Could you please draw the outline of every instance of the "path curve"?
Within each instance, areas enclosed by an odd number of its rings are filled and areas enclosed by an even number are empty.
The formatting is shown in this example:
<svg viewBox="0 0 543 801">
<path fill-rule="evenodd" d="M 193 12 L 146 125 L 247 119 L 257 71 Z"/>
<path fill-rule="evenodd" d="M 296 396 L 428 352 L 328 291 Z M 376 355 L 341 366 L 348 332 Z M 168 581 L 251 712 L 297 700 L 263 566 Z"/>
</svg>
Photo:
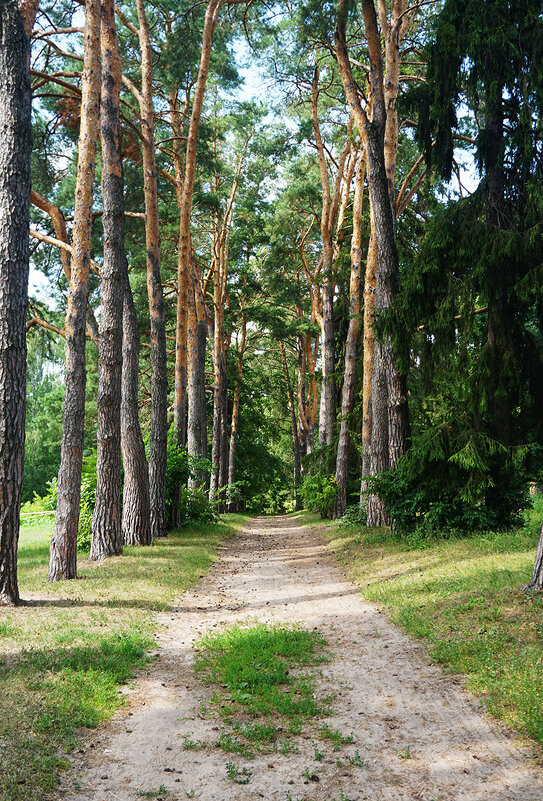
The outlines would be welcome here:
<svg viewBox="0 0 543 801">
<path fill-rule="evenodd" d="M 514 742 L 514 736 L 484 715 L 481 705 L 438 667 L 428 664 L 421 647 L 390 623 L 376 607 L 364 601 L 315 533 L 286 517 L 253 519 L 242 532 L 225 543 L 210 574 L 172 610 L 160 616 L 164 628 L 158 638 L 161 659 L 140 675 L 132 690 L 127 688 L 128 704 L 90 739 L 83 755 L 74 759 L 74 770 L 80 774 L 80 790 L 74 793 L 67 785 L 61 792 L 66 801 L 141 801 L 146 791 L 168 788 L 163 801 L 184 801 L 188 796 L 203 801 L 242 801 L 247 799 L 333 801 L 343 796 L 351 801 L 513 801 L 543 801 L 543 773 Z M 217 721 L 201 718 L 198 708 L 205 691 L 192 673 L 193 643 L 199 636 L 224 622 L 230 624 L 248 620 L 300 624 L 306 628 L 319 627 L 336 657 L 322 668 L 325 692 L 339 687 L 332 718 L 325 719 L 329 726 L 354 735 L 354 745 L 342 747 L 343 766 L 338 767 L 330 745 L 318 743 L 326 758 L 315 764 L 311 731 L 299 739 L 299 754 L 258 756 L 249 763 L 212 746 L 218 735 Z M 251 767 L 252 779 L 248 785 L 236 785 L 226 777 L 225 764 L 228 760 Z M 212 745 L 193 751 L 182 749 L 185 735 Z M 365 766 L 350 766 L 346 758 L 358 748 Z M 319 784 L 309 782 L 303 775 L 306 768 L 319 770 Z"/>
</svg>

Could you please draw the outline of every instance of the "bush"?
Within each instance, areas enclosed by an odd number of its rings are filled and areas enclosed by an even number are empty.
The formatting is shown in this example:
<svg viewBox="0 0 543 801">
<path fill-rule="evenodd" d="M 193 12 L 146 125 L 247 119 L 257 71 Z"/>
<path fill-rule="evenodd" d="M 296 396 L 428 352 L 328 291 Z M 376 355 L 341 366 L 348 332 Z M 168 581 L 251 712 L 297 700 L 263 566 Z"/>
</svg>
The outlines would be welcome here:
<svg viewBox="0 0 543 801">
<path fill-rule="evenodd" d="M 179 508 L 180 525 L 185 525 L 190 522 L 209 523 L 218 519 L 217 506 L 217 501 L 210 501 L 208 493 L 204 488 L 197 488 L 190 491 L 186 486 L 182 486 L 180 493 Z"/>
<path fill-rule="evenodd" d="M 358 528 L 366 526 L 367 516 L 367 507 L 365 503 L 359 503 L 348 507 L 341 521 L 344 524 Z"/>
<path fill-rule="evenodd" d="M 491 463 L 487 471 L 475 476 L 466 466 L 462 467 L 451 460 L 447 462 L 417 461 L 415 452 L 408 452 L 399 462 L 396 469 L 369 477 L 369 491 L 376 493 L 383 501 L 397 532 L 444 533 L 466 533 L 476 531 L 504 530 L 519 524 L 523 511 L 530 503 L 526 482 L 521 471 L 517 470 L 512 462 Z"/>
<path fill-rule="evenodd" d="M 337 500 L 339 488 L 335 480 L 335 476 L 321 473 L 315 473 L 306 477 L 301 486 L 300 490 L 306 509 L 313 511 L 318 511 L 322 519 L 330 517 L 333 508 Z"/>
<path fill-rule="evenodd" d="M 86 551 L 90 550 L 92 519 L 95 505 L 96 485 L 96 451 L 90 451 L 83 461 L 81 484 L 80 513 L 77 537 L 77 545 L 79 550 Z M 47 493 L 41 497 L 35 495 L 32 502 L 26 502 L 21 509 L 22 519 L 26 525 L 36 525 L 53 520 L 53 513 L 56 509 L 58 492 L 58 481 L 56 477 L 47 483 Z M 49 515 L 43 514 L 50 511 Z"/>
<path fill-rule="evenodd" d="M 181 449 L 176 442 L 172 430 L 168 437 L 166 480 L 166 504 L 170 520 L 178 521 L 181 526 L 185 525 L 192 521 L 208 523 L 218 519 L 217 502 L 209 500 L 208 493 L 203 487 L 190 490 L 186 486 L 190 477 L 203 481 L 210 475 L 212 467 L 210 460 L 199 457 L 190 457 L 185 447 Z"/>
<path fill-rule="evenodd" d="M 53 514 L 56 509 L 58 486 L 59 485 L 56 477 L 47 483 L 47 492 L 42 498 L 35 493 L 32 501 L 28 501 L 23 504 L 21 508 L 21 523 L 32 526 L 45 524 L 53 520 Z"/>
</svg>

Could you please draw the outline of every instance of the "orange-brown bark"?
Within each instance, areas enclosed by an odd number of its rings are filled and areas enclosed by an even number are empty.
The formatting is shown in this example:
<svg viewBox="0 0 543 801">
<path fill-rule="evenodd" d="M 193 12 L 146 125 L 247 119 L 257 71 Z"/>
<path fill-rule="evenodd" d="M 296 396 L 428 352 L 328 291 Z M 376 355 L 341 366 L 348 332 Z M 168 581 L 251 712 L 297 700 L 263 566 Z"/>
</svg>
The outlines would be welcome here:
<svg viewBox="0 0 543 801">
<path fill-rule="evenodd" d="M 66 336 L 66 358 L 65 395 L 57 506 L 50 556 L 49 577 L 51 581 L 76 578 L 76 558 L 84 427 L 85 401 L 85 323 L 88 294 L 88 280 L 90 265 L 90 243 L 93 219 L 92 211 L 97 138 L 99 133 L 100 67 L 100 0 L 87 0 L 85 7 L 84 62 L 75 205 L 72 241 L 71 277 L 65 326 Z"/>
</svg>

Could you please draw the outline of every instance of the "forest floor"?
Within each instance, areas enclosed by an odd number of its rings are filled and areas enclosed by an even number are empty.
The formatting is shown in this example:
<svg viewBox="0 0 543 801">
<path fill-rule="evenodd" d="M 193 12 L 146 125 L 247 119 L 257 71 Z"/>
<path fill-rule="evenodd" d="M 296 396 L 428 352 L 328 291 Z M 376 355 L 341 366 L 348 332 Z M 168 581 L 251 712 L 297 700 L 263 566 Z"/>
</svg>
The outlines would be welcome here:
<svg viewBox="0 0 543 801">
<path fill-rule="evenodd" d="M 256 518 L 221 547 L 220 558 L 200 584 L 160 617 L 159 658 L 138 674 L 137 680 L 125 690 L 128 703 L 92 735 L 76 756 L 60 790 L 65 801 L 137 801 L 142 798 L 182 801 L 186 798 L 221 801 L 261 798 L 280 801 L 416 801 L 483 801 L 543 801 L 543 773 L 513 734 L 484 714 L 481 703 L 464 690 L 459 681 L 430 664 L 423 648 L 390 623 L 386 615 L 365 600 L 340 569 L 319 534 L 290 517 Z M 221 636 L 236 624 L 256 641 L 267 631 L 273 639 L 276 626 L 297 626 L 293 638 L 310 631 L 323 635 L 314 660 L 293 661 L 290 673 L 299 684 L 285 688 L 300 699 L 304 686 L 315 700 L 313 712 L 294 722 L 264 715 L 259 732 L 269 731 L 269 740 L 249 737 L 252 723 L 242 707 L 250 693 L 240 694 L 235 675 L 225 679 L 213 661 Z M 208 658 L 208 671 L 197 664 L 202 655 Z M 207 642 L 195 647 L 201 636 L 208 635 Z"/>
</svg>

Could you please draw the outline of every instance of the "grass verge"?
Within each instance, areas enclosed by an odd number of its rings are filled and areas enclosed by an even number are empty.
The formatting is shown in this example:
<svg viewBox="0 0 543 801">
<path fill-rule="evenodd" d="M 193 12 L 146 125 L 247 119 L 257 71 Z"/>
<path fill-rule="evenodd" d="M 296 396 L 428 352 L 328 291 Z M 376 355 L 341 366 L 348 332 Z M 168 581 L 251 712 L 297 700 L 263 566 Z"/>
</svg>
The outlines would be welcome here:
<svg viewBox="0 0 543 801">
<path fill-rule="evenodd" d="M 98 563 L 90 563 L 81 557 L 78 581 L 49 584 L 46 579 L 49 550 L 48 528 L 22 528 L 19 555 L 19 575 L 21 595 L 30 604 L 13 609 L 0 609 L 0 784 L 2 801 L 42 801 L 57 786 L 59 773 L 68 766 L 59 754 L 74 748 L 79 727 L 93 727 L 110 716 L 124 699 L 119 689 L 147 659 L 147 653 L 154 645 L 153 635 L 157 627 L 157 613 L 167 608 L 173 600 L 205 574 L 213 562 L 219 543 L 241 528 L 247 517 L 227 514 L 222 522 L 204 527 L 196 526 L 171 533 L 169 537 L 156 541 L 152 548 L 126 547 L 123 555 Z"/>
<path fill-rule="evenodd" d="M 531 576 L 540 520 L 543 516 L 542 497 L 527 518 L 525 528 L 513 532 L 487 533 L 464 538 L 422 539 L 416 536 L 401 540 L 385 530 L 363 530 L 333 522 L 317 520 L 317 516 L 305 513 L 299 516 L 300 524 L 316 525 L 347 568 L 353 580 L 360 585 L 362 596 L 389 612 L 392 621 L 411 634 L 427 641 L 432 659 L 453 671 L 464 675 L 469 689 L 482 698 L 491 714 L 543 745 L 543 595 L 526 595 L 519 589 Z"/>
</svg>

